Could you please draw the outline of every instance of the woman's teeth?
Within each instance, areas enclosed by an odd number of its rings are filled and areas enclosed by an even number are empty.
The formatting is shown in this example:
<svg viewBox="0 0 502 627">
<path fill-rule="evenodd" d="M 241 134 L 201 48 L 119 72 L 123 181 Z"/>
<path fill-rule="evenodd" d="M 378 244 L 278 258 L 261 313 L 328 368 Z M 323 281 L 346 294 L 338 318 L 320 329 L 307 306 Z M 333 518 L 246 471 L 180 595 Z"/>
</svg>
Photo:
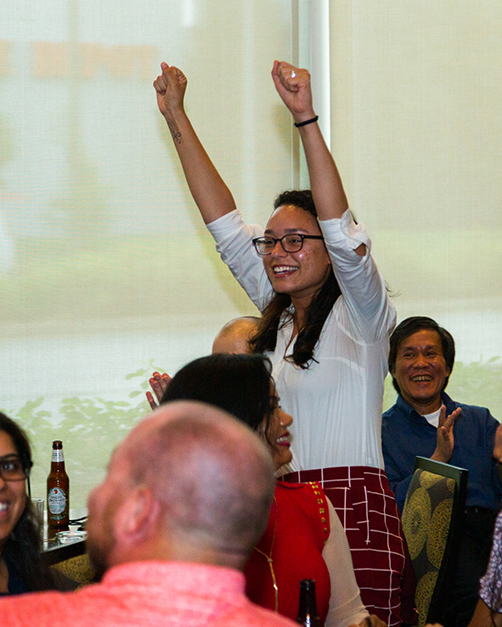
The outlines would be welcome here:
<svg viewBox="0 0 502 627">
<path fill-rule="evenodd" d="M 273 268 L 274 274 L 278 274 L 296 271 L 299 267 L 287 266 L 277 266 Z"/>
</svg>

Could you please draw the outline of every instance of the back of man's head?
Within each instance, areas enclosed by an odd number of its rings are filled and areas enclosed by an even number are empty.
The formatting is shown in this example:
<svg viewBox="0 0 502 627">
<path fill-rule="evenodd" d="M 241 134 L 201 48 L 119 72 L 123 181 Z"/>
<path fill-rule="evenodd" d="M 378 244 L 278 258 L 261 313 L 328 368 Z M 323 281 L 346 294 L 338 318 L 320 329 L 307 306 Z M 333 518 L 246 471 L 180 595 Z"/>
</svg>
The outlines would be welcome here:
<svg viewBox="0 0 502 627">
<path fill-rule="evenodd" d="M 244 354 L 252 352 L 249 345 L 250 339 L 255 335 L 260 319 L 260 318 L 252 316 L 243 316 L 232 320 L 225 324 L 214 339 L 212 349 L 212 353 Z"/>
<path fill-rule="evenodd" d="M 240 565 L 262 534 L 268 520 L 275 482 L 270 453 L 255 434 L 249 428 L 219 409 L 201 403 L 187 402 L 172 402 L 161 407 L 137 429 L 136 437 L 131 438 L 135 453 L 131 456 L 131 474 L 135 483 L 142 483 L 150 488 L 156 500 L 160 503 L 166 532 L 179 544 L 215 553 L 215 561 L 221 564 Z"/>
<path fill-rule="evenodd" d="M 433 319 L 425 316 L 414 316 L 405 319 L 394 330 L 390 337 L 390 346 L 388 362 L 390 374 L 395 373 L 397 354 L 401 343 L 412 335 L 422 330 L 426 330 L 435 331 L 439 336 L 446 365 L 450 373 L 453 369 L 455 358 L 455 344 L 454 339 L 450 333 Z M 393 386 L 399 394 L 400 390 L 394 375 L 393 377 Z M 448 383 L 449 376 L 447 375 L 443 389 L 445 389 Z"/>
</svg>

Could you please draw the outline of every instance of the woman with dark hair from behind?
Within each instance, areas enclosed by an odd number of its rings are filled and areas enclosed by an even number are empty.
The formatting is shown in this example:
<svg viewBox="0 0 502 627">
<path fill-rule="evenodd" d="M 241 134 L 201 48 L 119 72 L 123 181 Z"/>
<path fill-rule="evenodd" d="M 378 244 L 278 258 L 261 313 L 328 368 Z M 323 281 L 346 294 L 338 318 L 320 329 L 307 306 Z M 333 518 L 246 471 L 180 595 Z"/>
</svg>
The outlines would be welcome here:
<svg viewBox="0 0 502 627">
<path fill-rule="evenodd" d="M 30 444 L 24 431 L 12 420 L 0 412 L 0 594 L 5 595 L 44 590 L 54 588 L 54 581 L 48 568 L 43 565 L 41 558 L 42 541 L 41 524 L 26 492 L 26 484 L 33 464 Z"/>
<path fill-rule="evenodd" d="M 318 605 L 322 621 L 328 627 L 347 627 L 352 624 L 382 625 L 375 616 L 370 619 L 361 599 L 355 578 L 349 549 L 343 528 L 333 507 L 318 483 L 298 484 L 278 482 L 266 532 L 254 549 L 245 569 L 247 595 L 254 602 L 295 620 L 298 609 L 299 584 L 302 579 L 315 579 Z M 160 403 L 178 400 L 194 400 L 212 404 L 232 414 L 260 434 L 271 450 L 276 470 L 291 461 L 289 426 L 293 419 L 281 409 L 271 374 L 271 362 L 262 355 L 214 354 L 191 362 L 181 369 L 168 384 Z"/>
</svg>

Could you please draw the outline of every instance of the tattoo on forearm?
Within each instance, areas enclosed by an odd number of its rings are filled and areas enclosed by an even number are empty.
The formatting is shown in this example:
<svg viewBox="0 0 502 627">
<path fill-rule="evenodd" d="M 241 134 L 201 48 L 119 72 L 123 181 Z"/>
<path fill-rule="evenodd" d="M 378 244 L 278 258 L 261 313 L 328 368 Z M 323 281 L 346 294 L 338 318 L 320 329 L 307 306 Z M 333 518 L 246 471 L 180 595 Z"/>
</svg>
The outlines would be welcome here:
<svg viewBox="0 0 502 627">
<path fill-rule="evenodd" d="M 181 137 L 181 133 L 178 131 L 176 129 L 172 123 L 169 122 L 167 123 L 173 139 L 176 143 L 181 144 L 182 141 Z"/>
</svg>

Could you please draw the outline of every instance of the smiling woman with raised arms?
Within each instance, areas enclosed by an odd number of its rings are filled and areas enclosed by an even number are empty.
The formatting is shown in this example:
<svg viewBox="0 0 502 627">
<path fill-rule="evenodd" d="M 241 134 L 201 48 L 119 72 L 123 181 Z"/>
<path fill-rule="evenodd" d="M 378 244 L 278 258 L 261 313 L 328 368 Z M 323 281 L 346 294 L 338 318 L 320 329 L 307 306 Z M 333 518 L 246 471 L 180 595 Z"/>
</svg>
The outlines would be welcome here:
<svg viewBox="0 0 502 627">
<path fill-rule="evenodd" d="M 387 364 L 388 338 L 395 323 L 395 311 L 389 300 L 385 283 L 370 254 L 371 243 L 362 225 L 354 223 L 337 169 L 321 134 L 313 106 L 309 71 L 275 60 L 271 73 L 277 92 L 291 113 L 301 138 L 308 166 L 311 190 L 285 192 L 278 197 L 265 230 L 244 223 L 231 194 L 201 144 L 182 106 L 188 79 L 178 68 L 162 63 L 162 74 L 154 81 L 158 105 L 168 125 L 191 192 L 222 257 L 263 316 L 252 345 L 255 352 L 265 352 L 272 362 L 274 378 L 285 410 L 294 417 L 293 461 L 288 481 L 319 481 L 336 508 L 347 535 L 363 602 L 391 626 L 414 620 L 401 606 L 405 553 L 397 508 L 384 473 L 380 437 L 382 400 Z"/>
</svg>

